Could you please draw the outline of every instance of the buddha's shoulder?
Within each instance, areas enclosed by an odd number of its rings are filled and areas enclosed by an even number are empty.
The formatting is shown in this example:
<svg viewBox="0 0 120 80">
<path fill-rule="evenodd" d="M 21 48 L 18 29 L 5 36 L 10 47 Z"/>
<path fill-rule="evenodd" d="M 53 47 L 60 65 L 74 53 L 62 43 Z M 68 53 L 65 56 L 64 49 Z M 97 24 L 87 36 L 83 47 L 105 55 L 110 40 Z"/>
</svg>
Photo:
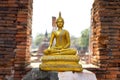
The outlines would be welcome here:
<svg viewBox="0 0 120 80">
<path fill-rule="evenodd" d="M 54 34 L 58 31 L 52 31 L 52 34 Z"/>
<path fill-rule="evenodd" d="M 52 31 L 52 34 L 55 35 L 57 34 L 57 31 Z"/>
<path fill-rule="evenodd" d="M 69 33 L 68 30 L 64 29 L 63 28 L 64 32 Z"/>
</svg>

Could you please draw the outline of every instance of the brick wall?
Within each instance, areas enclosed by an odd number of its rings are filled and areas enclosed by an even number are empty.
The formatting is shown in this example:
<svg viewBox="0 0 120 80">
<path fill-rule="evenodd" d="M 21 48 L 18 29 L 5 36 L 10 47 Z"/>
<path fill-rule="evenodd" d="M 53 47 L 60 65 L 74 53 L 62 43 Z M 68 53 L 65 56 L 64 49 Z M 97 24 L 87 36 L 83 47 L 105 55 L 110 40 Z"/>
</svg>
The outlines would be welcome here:
<svg viewBox="0 0 120 80">
<path fill-rule="evenodd" d="M 20 80 L 22 77 L 26 72 L 26 66 L 29 65 L 30 54 L 31 34 L 32 5 L 32 0 L 4 0 L 0 1 L 0 80 L 5 80 L 3 79 L 7 76 L 13 75 L 14 76 L 14 80 Z M 92 63 L 98 66 L 100 67 L 97 69 L 89 69 L 92 71 L 96 73 L 98 80 L 120 80 L 120 33 L 120 0 L 95 0 L 92 11 L 92 22 L 91 31 L 92 29 L 91 44 L 92 52 L 93 54 Z"/>
<path fill-rule="evenodd" d="M 93 64 L 99 66 L 99 68 L 97 69 L 91 69 L 92 71 L 96 73 L 98 80 L 120 80 L 120 0 L 95 0 L 94 5 L 93 3 L 92 14 L 92 23 L 91 30 L 92 28 L 91 44 L 92 52 L 93 56 L 92 61 Z"/>
<path fill-rule="evenodd" d="M 13 75 L 14 76 L 14 80 L 20 80 L 23 75 L 24 75 L 26 70 L 26 66 L 29 65 L 30 61 L 30 53 L 31 35 L 31 28 L 32 6 L 32 0 L 4 0 L 0 1 L 0 80 L 4 80 L 5 77 Z"/>
</svg>

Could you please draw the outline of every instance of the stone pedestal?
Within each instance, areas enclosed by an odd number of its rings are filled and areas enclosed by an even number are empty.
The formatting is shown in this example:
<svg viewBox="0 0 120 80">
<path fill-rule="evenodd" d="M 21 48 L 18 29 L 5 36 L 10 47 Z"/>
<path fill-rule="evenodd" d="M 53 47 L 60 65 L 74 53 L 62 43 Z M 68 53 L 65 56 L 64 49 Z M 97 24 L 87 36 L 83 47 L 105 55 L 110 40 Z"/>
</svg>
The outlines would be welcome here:
<svg viewBox="0 0 120 80">
<path fill-rule="evenodd" d="M 48 71 L 39 70 L 38 68 L 36 68 L 32 69 L 29 73 L 28 71 L 28 74 L 25 75 L 22 80 L 97 80 L 96 77 L 94 73 L 87 70 L 83 70 L 83 72 L 76 72 L 68 71 L 62 72 Z"/>
<path fill-rule="evenodd" d="M 97 80 L 96 77 L 96 75 L 92 72 L 87 70 L 83 70 L 83 72 L 74 72 L 74 73 L 71 71 L 62 72 L 58 72 L 58 76 L 59 80 Z"/>
</svg>

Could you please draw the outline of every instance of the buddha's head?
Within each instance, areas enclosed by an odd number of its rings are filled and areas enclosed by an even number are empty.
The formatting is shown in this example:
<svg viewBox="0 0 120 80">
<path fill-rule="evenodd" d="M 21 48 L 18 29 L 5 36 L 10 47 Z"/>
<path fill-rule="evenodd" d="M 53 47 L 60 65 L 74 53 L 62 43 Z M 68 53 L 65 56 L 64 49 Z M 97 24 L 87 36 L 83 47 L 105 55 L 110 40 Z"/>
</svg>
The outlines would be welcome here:
<svg viewBox="0 0 120 80">
<path fill-rule="evenodd" d="M 61 12 L 59 12 L 59 17 L 57 19 L 56 23 L 58 28 L 62 28 L 64 24 L 64 20 L 61 16 Z"/>
</svg>

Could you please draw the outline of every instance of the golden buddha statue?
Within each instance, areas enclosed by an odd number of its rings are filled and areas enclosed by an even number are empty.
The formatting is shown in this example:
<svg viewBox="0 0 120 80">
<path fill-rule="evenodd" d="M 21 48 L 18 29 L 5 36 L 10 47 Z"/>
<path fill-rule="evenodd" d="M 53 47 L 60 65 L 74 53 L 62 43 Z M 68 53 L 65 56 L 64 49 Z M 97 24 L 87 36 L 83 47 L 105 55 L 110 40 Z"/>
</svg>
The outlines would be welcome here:
<svg viewBox="0 0 120 80">
<path fill-rule="evenodd" d="M 64 24 L 64 21 L 62 17 L 61 18 L 61 13 L 59 13 L 59 16 L 56 22 L 58 29 L 57 31 L 53 31 L 51 35 L 50 42 L 48 49 L 45 49 L 44 52 L 44 57 L 43 55 L 41 59 L 42 63 L 41 65 L 40 63 L 40 68 L 41 70 L 45 70 L 50 71 L 48 70 L 57 71 L 81 71 L 83 70 L 81 65 L 79 63 L 79 56 L 76 55 L 76 50 L 71 48 L 70 47 L 70 39 L 69 32 L 66 30 L 62 29 Z M 53 46 L 53 42 L 55 38 L 56 42 L 55 46 Z"/>
</svg>

